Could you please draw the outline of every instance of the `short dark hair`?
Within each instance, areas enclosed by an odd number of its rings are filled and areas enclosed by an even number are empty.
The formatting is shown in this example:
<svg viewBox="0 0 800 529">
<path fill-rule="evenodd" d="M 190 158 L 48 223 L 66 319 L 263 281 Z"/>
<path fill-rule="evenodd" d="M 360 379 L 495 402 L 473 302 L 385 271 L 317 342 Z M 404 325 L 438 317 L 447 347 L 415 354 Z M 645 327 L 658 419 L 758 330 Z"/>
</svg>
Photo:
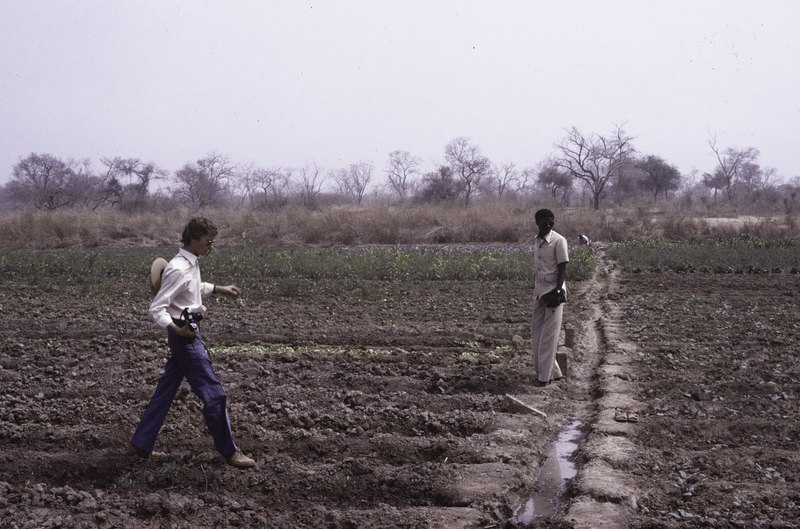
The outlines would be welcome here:
<svg viewBox="0 0 800 529">
<path fill-rule="evenodd" d="M 554 214 L 551 210 L 547 209 L 539 209 L 535 214 L 535 220 L 539 220 L 544 218 L 551 217 L 555 218 Z"/>
<path fill-rule="evenodd" d="M 206 235 L 210 235 L 215 236 L 218 232 L 217 227 L 209 220 L 203 217 L 195 217 L 190 220 L 185 227 L 182 233 L 182 243 L 187 246 L 192 240 L 196 240 Z"/>
</svg>

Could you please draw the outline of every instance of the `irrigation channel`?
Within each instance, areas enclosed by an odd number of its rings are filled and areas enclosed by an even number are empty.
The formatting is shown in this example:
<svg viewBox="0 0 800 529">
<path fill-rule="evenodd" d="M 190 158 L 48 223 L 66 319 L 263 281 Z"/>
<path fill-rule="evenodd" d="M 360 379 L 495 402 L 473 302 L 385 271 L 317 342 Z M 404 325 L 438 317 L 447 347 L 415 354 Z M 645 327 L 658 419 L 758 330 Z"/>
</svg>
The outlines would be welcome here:
<svg viewBox="0 0 800 529">
<path fill-rule="evenodd" d="M 529 495 L 522 498 L 513 509 L 512 522 L 526 526 L 538 521 L 553 517 L 558 514 L 566 488 L 570 480 L 576 476 L 577 472 L 575 464 L 572 459 L 582 434 L 581 430 L 582 422 L 578 420 L 573 420 L 559 433 L 555 441 L 549 444 L 546 448 L 544 460 L 535 479 L 535 484 Z"/>
</svg>

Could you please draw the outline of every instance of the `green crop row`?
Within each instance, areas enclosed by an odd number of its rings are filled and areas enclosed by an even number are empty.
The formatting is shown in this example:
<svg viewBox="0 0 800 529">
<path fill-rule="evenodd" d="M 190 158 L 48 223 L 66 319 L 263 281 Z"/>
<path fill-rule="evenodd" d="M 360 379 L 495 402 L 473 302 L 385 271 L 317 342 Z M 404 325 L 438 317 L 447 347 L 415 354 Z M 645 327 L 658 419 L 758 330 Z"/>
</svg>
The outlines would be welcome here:
<svg viewBox="0 0 800 529">
<path fill-rule="evenodd" d="M 800 273 L 800 238 L 765 239 L 757 238 L 731 238 L 727 239 L 703 239 L 675 242 L 659 239 L 643 239 L 618 244 L 608 250 L 608 256 L 618 261 L 624 270 L 630 272 L 640 272 L 644 271 L 657 272 L 666 271 L 692 273 Z"/>
<path fill-rule="evenodd" d="M 474 280 L 532 280 L 532 259 L 530 250 L 526 247 L 480 248 L 436 246 L 383 247 L 230 246 L 222 248 L 203 259 L 204 275 L 229 278 L 233 280 L 266 278 L 339 279 L 352 279 L 398 281 Z M 83 284 L 110 281 L 145 281 L 150 264 L 155 257 L 171 258 L 175 251 L 172 247 L 114 247 L 90 250 L 67 249 L 51 250 L 19 250 L 0 254 L 0 278 L 31 283 L 66 284 Z M 568 278 L 572 281 L 586 280 L 593 272 L 595 263 L 593 254 L 586 246 L 573 250 Z"/>
</svg>

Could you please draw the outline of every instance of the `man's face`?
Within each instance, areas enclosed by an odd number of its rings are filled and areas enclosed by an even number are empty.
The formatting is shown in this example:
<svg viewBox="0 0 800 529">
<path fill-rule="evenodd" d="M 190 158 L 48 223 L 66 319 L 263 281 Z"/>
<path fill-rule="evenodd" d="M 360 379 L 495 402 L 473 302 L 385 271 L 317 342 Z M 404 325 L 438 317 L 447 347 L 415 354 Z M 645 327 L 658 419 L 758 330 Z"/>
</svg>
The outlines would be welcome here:
<svg viewBox="0 0 800 529">
<path fill-rule="evenodd" d="M 213 252 L 213 245 L 215 241 L 216 234 L 206 234 L 197 239 L 191 240 L 191 245 L 186 249 L 198 256 L 203 256 Z"/>
<path fill-rule="evenodd" d="M 542 237 L 546 236 L 552 229 L 554 225 L 554 216 L 545 216 L 535 220 L 539 230 L 539 236 Z"/>
<path fill-rule="evenodd" d="M 206 255 L 212 252 L 214 248 L 213 245 L 214 244 L 216 235 L 210 234 L 205 236 L 201 237 L 201 247 L 204 253 L 201 255 Z"/>
</svg>

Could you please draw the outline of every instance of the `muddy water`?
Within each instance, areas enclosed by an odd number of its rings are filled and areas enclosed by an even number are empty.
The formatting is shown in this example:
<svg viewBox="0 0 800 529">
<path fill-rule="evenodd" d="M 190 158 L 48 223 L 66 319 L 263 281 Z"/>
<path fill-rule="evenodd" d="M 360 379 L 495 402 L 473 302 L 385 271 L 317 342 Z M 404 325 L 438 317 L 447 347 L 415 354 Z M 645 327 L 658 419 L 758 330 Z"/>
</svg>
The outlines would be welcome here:
<svg viewBox="0 0 800 529">
<path fill-rule="evenodd" d="M 578 446 L 578 441 L 581 435 L 580 427 L 581 421 L 575 420 L 566 425 L 557 437 L 556 441 L 547 446 L 544 462 L 536 479 L 536 484 L 528 497 L 523 497 L 513 510 L 512 522 L 528 525 L 538 520 L 549 518 L 557 514 L 567 484 L 577 473 L 575 465 L 571 459 Z"/>
</svg>

